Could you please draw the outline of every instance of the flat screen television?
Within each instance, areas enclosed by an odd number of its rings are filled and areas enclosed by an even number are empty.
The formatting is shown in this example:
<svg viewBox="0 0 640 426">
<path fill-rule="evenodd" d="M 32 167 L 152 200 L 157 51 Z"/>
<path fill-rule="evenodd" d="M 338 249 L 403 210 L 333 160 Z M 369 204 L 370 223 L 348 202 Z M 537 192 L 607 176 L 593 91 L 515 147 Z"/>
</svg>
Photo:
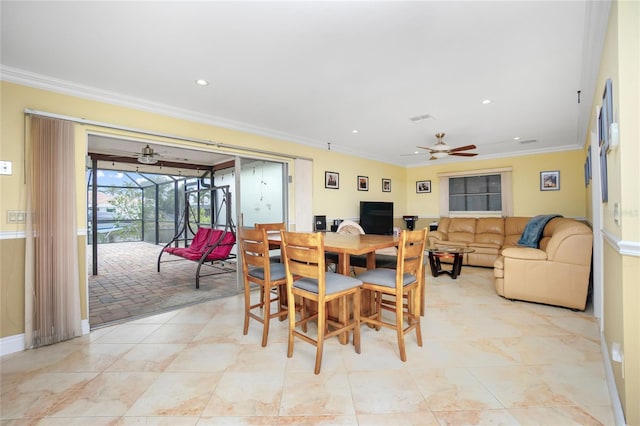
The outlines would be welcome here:
<svg viewBox="0 0 640 426">
<path fill-rule="evenodd" d="M 360 219 L 359 224 L 367 234 L 393 235 L 393 202 L 360 201 Z"/>
</svg>

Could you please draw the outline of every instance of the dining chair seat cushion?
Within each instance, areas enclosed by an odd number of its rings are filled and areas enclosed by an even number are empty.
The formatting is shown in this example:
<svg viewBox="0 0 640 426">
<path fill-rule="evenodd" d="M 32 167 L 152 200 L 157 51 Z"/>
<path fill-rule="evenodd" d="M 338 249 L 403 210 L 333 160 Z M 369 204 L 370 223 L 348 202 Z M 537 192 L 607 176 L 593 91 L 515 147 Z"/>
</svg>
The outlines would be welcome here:
<svg viewBox="0 0 640 426">
<path fill-rule="evenodd" d="M 362 285 L 362 280 L 341 274 L 330 272 L 326 272 L 325 291 L 327 295 L 336 293 Z M 310 292 L 318 293 L 318 280 L 310 278 L 302 278 L 293 282 L 293 286 Z"/>
<path fill-rule="evenodd" d="M 368 283 L 395 288 L 396 284 L 396 269 L 380 268 L 375 269 L 366 271 L 358 275 L 357 278 L 366 283 Z M 403 287 L 416 281 L 416 276 L 408 273 L 403 274 Z"/>
<path fill-rule="evenodd" d="M 285 279 L 286 275 L 285 270 L 285 265 L 282 263 L 270 263 L 270 276 L 272 281 L 280 280 Z M 264 268 L 260 267 L 254 268 L 249 270 L 249 275 L 262 280 L 264 279 Z"/>
</svg>

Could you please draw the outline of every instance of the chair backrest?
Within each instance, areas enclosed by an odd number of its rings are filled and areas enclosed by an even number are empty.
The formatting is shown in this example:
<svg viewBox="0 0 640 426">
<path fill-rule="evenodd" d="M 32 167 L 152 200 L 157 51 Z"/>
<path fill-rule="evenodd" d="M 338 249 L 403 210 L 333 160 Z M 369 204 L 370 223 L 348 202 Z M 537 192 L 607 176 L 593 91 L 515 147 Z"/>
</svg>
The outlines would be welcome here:
<svg viewBox="0 0 640 426">
<path fill-rule="evenodd" d="M 338 226 L 336 232 L 342 234 L 365 234 L 363 228 L 357 223 L 353 221 L 349 220 L 343 220 Z"/>
<path fill-rule="evenodd" d="M 416 280 L 423 272 L 424 253 L 427 237 L 427 228 L 411 231 L 407 230 L 403 230 L 400 235 L 400 239 L 398 247 L 397 263 L 396 272 L 401 284 L 404 274 L 410 274 L 416 276 Z"/>
<path fill-rule="evenodd" d="M 209 240 L 212 229 L 208 227 L 199 227 L 190 244 L 189 249 L 196 252 L 203 252 L 206 248 L 207 244 Z"/>
<path fill-rule="evenodd" d="M 263 229 L 268 233 L 278 233 L 281 231 L 286 231 L 286 227 L 285 223 L 281 222 L 277 223 L 256 223 L 255 226 L 256 229 Z"/>
<path fill-rule="evenodd" d="M 239 246 L 241 251 L 243 272 L 247 276 L 250 268 L 264 268 L 265 280 L 270 279 L 267 275 L 269 271 L 269 256 L 267 235 L 265 229 L 255 229 L 243 227 L 239 229 Z"/>
<path fill-rule="evenodd" d="M 236 242 L 236 237 L 233 231 L 229 230 L 228 231 L 217 229 L 211 229 L 207 246 L 202 249 L 202 251 L 211 250 L 207 256 L 207 260 L 222 260 L 227 259 Z"/>
<path fill-rule="evenodd" d="M 325 293 L 325 283 L 326 277 L 324 245 L 324 232 L 308 233 L 288 232 L 282 231 L 281 233 L 283 258 L 284 257 L 288 285 L 292 285 L 294 276 L 318 281 L 318 294 L 321 298 Z"/>
</svg>

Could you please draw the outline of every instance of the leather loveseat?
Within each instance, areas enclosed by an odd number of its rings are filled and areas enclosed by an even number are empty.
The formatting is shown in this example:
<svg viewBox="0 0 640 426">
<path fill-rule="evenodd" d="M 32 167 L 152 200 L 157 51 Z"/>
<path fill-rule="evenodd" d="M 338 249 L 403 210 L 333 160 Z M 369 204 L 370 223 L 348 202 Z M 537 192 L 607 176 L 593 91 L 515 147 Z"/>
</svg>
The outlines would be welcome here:
<svg viewBox="0 0 640 426">
<path fill-rule="evenodd" d="M 590 227 L 574 219 L 557 217 L 550 220 L 544 228 L 537 248 L 523 247 L 517 244 L 531 218 L 525 217 L 508 217 L 504 218 L 442 218 L 437 230 L 429 233 L 429 244 L 436 247 L 459 246 L 472 248 L 475 252 L 464 255 L 463 264 L 477 266 L 494 267 L 494 280 L 496 292 L 505 298 L 529 301 L 567 307 L 581 310 L 585 308 L 589 285 L 593 236 Z"/>
</svg>

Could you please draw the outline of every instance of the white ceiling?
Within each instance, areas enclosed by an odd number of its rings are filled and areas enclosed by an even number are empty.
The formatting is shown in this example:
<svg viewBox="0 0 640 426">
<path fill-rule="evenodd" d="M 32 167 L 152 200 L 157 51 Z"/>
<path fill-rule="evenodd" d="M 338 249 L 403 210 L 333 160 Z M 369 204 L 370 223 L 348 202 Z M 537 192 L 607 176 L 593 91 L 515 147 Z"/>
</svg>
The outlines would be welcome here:
<svg viewBox="0 0 640 426">
<path fill-rule="evenodd" d="M 431 164 L 426 153 L 411 155 L 418 145 L 433 145 L 437 131 L 446 133 L 445 140 L 450 146 L 477 144 L 477 158 L 451 158 L 439 161 L 470 161 L 509 155 L 580 148 L 584 138 L 600 52 L 584 42 L 591 21 L 607 19 L 592 15 L 588 1 L 462 1 L 384 2 L 380 1 L 210 2 L 27 2 L 1 1 L 1 55 L 2 79 L 176 116 L 326 148 L 399 165 Z M 200 78 L 208 80 L 210 85 L 201 88 L 193 82 Z M 430 118 L 414 122 L 409 118 L 428 114 Z M 581 90 L 582 104 L 577 103 L 577 90 Z M 515 136 L 535 143 L 518 143 Z"/>
</svg>

